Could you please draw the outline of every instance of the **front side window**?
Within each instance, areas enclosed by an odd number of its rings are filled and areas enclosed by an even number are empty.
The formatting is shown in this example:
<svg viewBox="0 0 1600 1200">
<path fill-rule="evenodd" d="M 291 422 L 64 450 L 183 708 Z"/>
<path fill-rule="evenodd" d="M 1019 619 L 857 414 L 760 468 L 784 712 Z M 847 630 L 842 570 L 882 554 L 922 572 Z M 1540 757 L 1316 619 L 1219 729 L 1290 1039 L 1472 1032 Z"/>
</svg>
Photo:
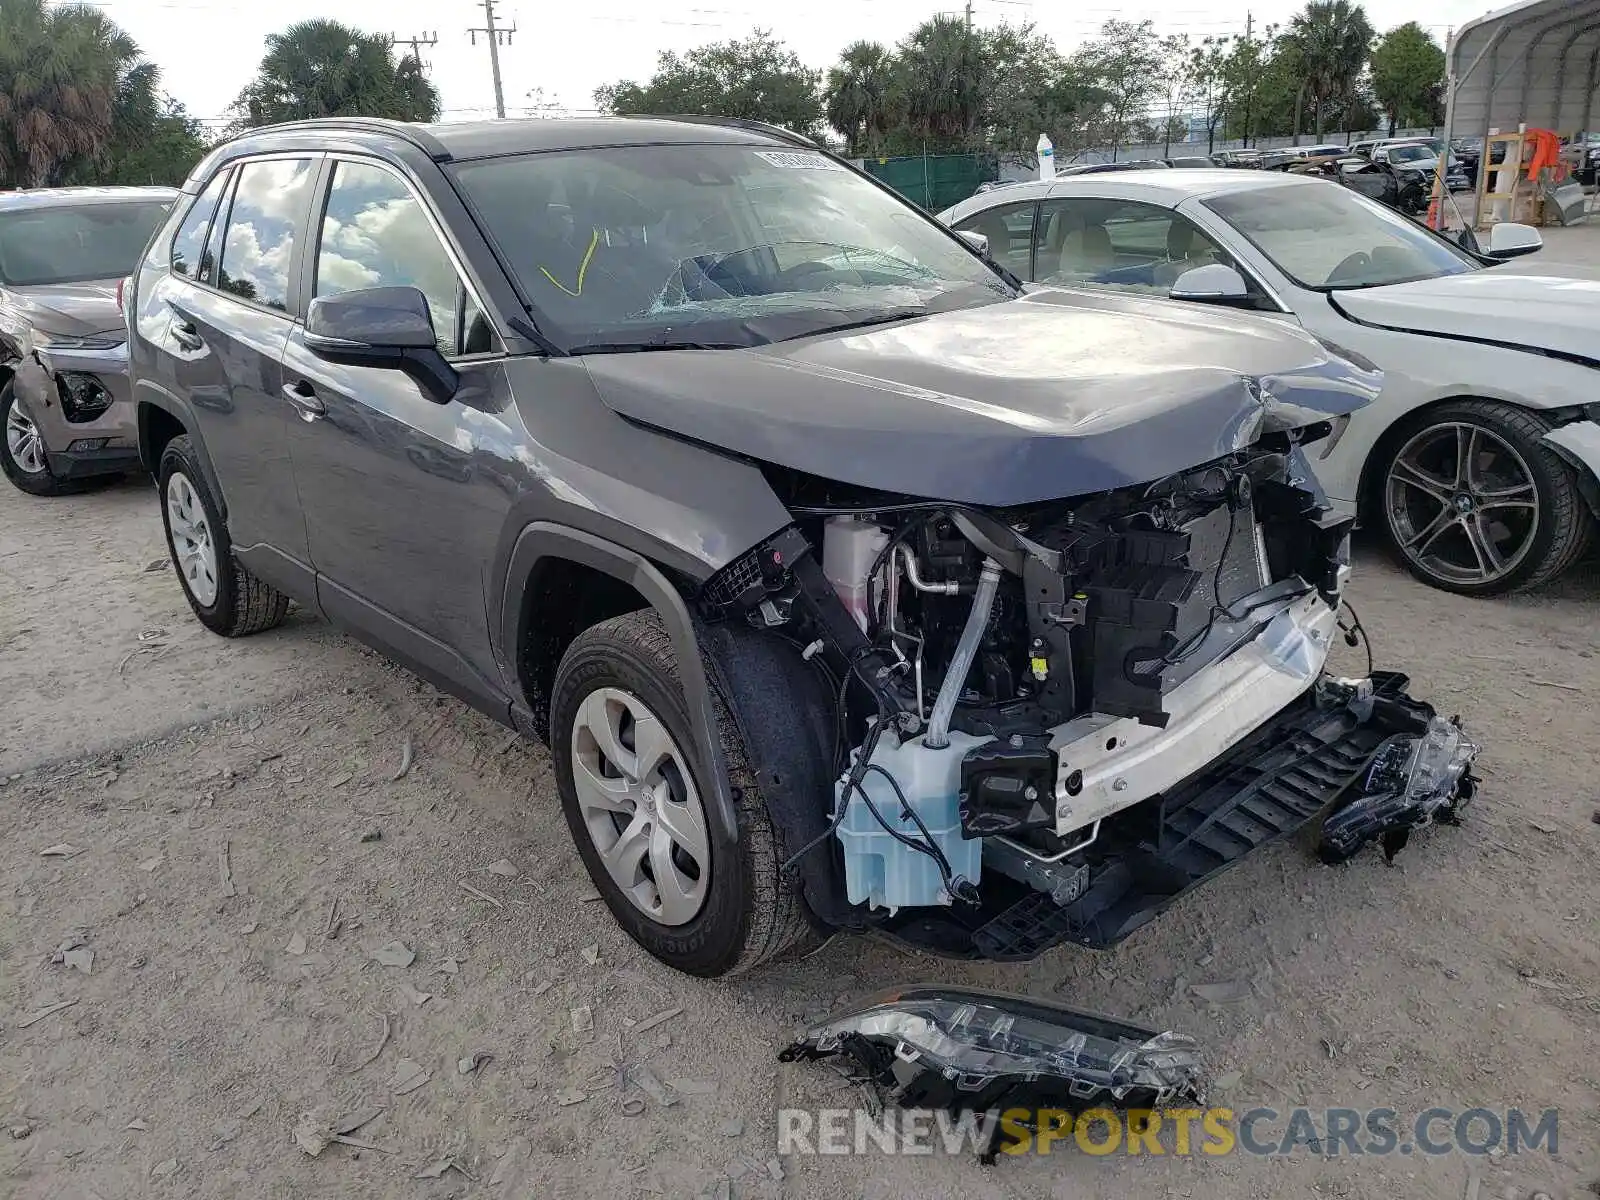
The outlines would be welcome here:
<svg viewBox="0 0 1600 1200">
<path fill-rule="evenodd" d="M 166 218 L 171 202 L 166 200 L 131 201 L 90 202 L 0 213 L 0 282 L 15 286 L 39 286 L 120 279 L 134 271 L 153 235 Z"/>
<path fill-rule="evenodd" d="M 1257 247 L 1283 273 L 1302 287 L 1318 290 L 1356 289 L 1454 275 L 1478 269 L 1478 264 L 1463 251 L 1391 209 L 1367 199 L 1346 188 L 1309 184 L 1236 191 L 1207 199 L 1203 203 Z"/>
<path fill-rule="evenodd" d="M 231 177 L 231 168 L 218 173 L 201 193 L 185 216 L 174 238 L 171 251 L 171 267 L 175 273 L 191 277 L 198 277 L 203 258 L 206 239 L 220 200 Z"/>
<path fill-rule="evenodd" d="M 1062 198 L 1044 201 L 1040 212 L 1036 270 L 1039 282 L 1106 287 L 1121 291 L 1166 295 L 1179 277 L 1188 270 L 1215 263 L 1233 265 L 1229 257 L 1188 219 L 1170 209 L 1157 205 L 1121 200 L 1090 198 Z"/>
<path fill-rule="evenodd" d="M 223 243 L 217 283 L 221 289 L 268 308 L 287 311 L 290 267 L 296 239 L 302 227 L 317 171 L 315 160 L 257 160 L 241 166 Z"/>
<path fill-rule="evenodd" d="M 452 355 L 463 349 L 462 342 L 471 338 L 457 331 L 457 316 L 464 291 L 461 280 L 417 198 L 400 178 L 384 168 L 343 160 L 336 165 L 325 212 L 317 260 L 315 293 L 318 297 L 373 287 L 412 286 L 424 293 L 443 354 Z"/>
<path fill-rule="evenodd" d="M 596 347 L 613 350 L 716 344 L 740 346 L 988 303 L 1015 295 L 1007 282 L 949 233 L 906 203 L 817 151 L 746 145 L 665 145 L 536 153 L 461 164 L 453 172 L 488 237 L 526 295 L 541 329 L 570 351 Z"/>
<path fill-rule="evenodd" d="M 1031 279 L 1031 259 L 1036 203 L 1030 201 L 985 210 L 961 221 L 954 227 L 960 231 L 970 231 L 982 234 L 988 239 L 988 255 L 1021 279 Z"/>
</svg>

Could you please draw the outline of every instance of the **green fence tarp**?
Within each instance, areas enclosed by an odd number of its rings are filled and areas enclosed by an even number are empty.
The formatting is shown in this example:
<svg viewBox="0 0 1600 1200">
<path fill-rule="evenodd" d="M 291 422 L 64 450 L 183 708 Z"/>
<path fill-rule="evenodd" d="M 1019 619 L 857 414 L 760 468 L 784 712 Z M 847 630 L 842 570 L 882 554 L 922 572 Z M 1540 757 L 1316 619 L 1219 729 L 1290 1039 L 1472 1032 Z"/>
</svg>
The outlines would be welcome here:
<svg viewBox="0 0 1600 1200">
<path fill-rule="evenodd" d="M 971 196 L 981 182 L 997 179 L 998 163 L 990 156 L 958 154 L 863 159 L 863 166 L 866 171 L 917 204 L 931 212 L 937 212 Z"/>
</svg>

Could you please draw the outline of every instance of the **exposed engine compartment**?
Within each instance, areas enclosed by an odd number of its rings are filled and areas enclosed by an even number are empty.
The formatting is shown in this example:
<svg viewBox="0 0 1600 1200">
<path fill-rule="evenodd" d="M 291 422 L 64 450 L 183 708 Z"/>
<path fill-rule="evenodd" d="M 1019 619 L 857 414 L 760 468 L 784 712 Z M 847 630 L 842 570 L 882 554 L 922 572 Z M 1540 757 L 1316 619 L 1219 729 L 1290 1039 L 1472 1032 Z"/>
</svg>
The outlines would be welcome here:
<svg viewBox="0 0 1600 1200">
<path fill-rule="evenodd" d="M 706 618 L 736 619 L 786 640 L 823 679 L 833 702 L 832 801 L 825 829 L 789 861 L 804 872 L 829 855 L 846 916 L 857 924 L 924 925 L 925 941 L 990 937 L 989 955 L 1007 957 L 993 923 L 1021 903 L 1047 924 L 1076 904 L 1144 837 L 1151 820 L 1128 811 L 1153 806 L 1157 848 L 1170 818 L 1240 755 L 1273 751 L 1297 720 L 1337 741 L 1361 723 L 1321 718 L 1351 705 L 1356 685 L 1330 690 L 1321 673 L 1337 627 L 1352 519 L 1334 514 L 1315 481 L 1302 447 L 1334 431 L 1328 422 L 1268 435 L 1234 454 L 1137 486 L 1008 510 L 876 495 L 774 467 L 768 477 L 796 519 L 793 525 L 713 578 L 701 597 Z M 1331 778 L 1309 787 L 1322 798 L 1300 821 L 1338 793 Z M 1290 755 L 1281 770 L 1304 766 Z"/>
</svg>

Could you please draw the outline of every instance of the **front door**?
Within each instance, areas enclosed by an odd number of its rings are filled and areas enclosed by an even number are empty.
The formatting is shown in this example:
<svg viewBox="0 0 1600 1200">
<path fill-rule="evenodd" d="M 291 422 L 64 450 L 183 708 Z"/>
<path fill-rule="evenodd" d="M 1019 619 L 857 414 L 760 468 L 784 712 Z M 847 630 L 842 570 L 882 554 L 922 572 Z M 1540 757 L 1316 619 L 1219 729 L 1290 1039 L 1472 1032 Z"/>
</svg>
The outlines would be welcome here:
<svg viewBox="0 0 1600 1200">
<path fill-rule="evenodd" d="M 289 337 L 284 360 L 284 385 L 300 397 L 301 414 L 291 421 L 289 440 L 322 610 L 332 619 L 357 626 L 460 695 L 465 686 L 489 697 L 501 692 L 488 635 L 485 589 L 494 549 L 512 501 L 501 477 L 481 469 L 473 445 L 505 440 L 503 367 L 491 331 L 408 181 L 386 166 L 366 160 L 342 159 L 334 162 L 310 287 L 314 296 L 380 286 L 414 286 L 427 296 L 442 352 L 455 362 L 463 383 L 457 397 L 441 405 L 399 370 L 333 365 L 308 351 L 299 327 Z"/>
</svg>

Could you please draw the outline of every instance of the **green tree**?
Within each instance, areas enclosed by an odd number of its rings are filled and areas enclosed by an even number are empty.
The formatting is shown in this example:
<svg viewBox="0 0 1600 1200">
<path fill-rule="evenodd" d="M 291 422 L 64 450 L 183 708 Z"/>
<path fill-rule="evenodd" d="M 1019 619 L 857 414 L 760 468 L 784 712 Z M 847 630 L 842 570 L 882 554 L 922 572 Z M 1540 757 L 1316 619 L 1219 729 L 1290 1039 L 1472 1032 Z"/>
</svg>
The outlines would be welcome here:
<svg viewBox="0 0 1600 1200">
<path fill-rule="evenodd" d="M 1264 119 L 1263 110 L 1273 107 L 1271 85 L 1276 82 L 1274 73 L 1282 74 L 1276 63 L 1277 25 L 1268 25 L 1261 36 L 1241 36 L 1228 41 L 1220 66 L 1220 86 L 1224 96 L 1222 126 L 1226 136 L 1241 139 L 1247 146 L 1262 132 L 1276 132 L 1270 119 Z M 1286 114 L 1292 107 L 1294 87 L 1289 86 L 1289 104 L 1283 108 Z M 1283 130 L 1288 130 L 1287 114 L 1283 122 Z"/>
<path fill-rule="evenodd" d="M 593 97 L 603 111 L 621 114 L 688 115 L 718 116 L 768 122 L 811 137 L 819 132 L 824 113 L 820 95 L 821 73 L 803 65 L 796 55 L 768 31 L 757 29 L 748 38 L 704 45 L 681 55 L 666 50 L 658 55 L 656 73 L 644 84 L 625 80 L 596 89 Z"/>
<path fill-rule="evenodd" d="M 1445 72 L 1445 55 L 1435 40 L 1415 21 L 1400 25 L 1383 36 L 1371 52 L 1371 84 L 1373 95 L 1387 118 L 1389 135 L 1393 136 L 1398 125 L 1437 125 L 1443 117 L 1439 110 Z"/>
<path fill-rule="evenodd" d="M 1294 131 L 1296 138 L 1300 132 L 1300 114 L 1305 98 L 1311 100 L 1316 139 L 1323 139 L 1327 118 L 1335 108 L 1351 103 L 1367 60 L 1375 32 L 1361 5 L 1345 0 L 1309 0 L 1304 10 L 1292 17 L 1283 40 L 1286 51 L 1294 56 L 1300 80 Z"/>
<path fill-rule="evenodd" d="M 1187 140 L 1189 130 L 1188 120 L 1183 110 L 1190 100 L 1190 87 L 1187 73 L 1193 49 L 1187 34 L 1166 35 L 1159 40 L 1157 51 L 1160 63 L 1159 81 L 1155 90 L 1160 109 L 1155 115 L 1155 124 L 1163 144 L 1163 157 L 1170 157 L 1172 143 Z"/>
<path fill-rule="evenodd" d="M 47 8 L 42 0 L 0 0 L 0 187 L 40 187 L 57 182 L 78 164 L 102 160 L 115 139 L 118 110 L 125 88 L 153 90 L 156 69 L 141 62 L 137 45 L 100 10 L 80 3 Z"/>
<path fill-rule="evenodd" d="M 892 97 L 910 138 L 931 150 L 946 151 L 974 149 L 981 143 L 984 116 L 991 83 L 985 39 L 958 17 L 936 16 L 919 25 L 898 47 Z"/>
<path fill-rule="evenodd" d="M 266 38 L 266 51 L 255 78 L 245 87 L 232 106 L 239 126 L 247 128 L 287 121 L 334 116 L 368 116 L 410 121 L 433 121 L 440 115 L 439 96 L 414 57 L 397 58 L 388 35 L 369 34 L 331 19 L 313 19 L 300 22 Z"/>
<path fill-rule="evenodd" d="M 1105 93 L 1105 103 L 1097 115 L 1096 141 L 1113 146 L 1113 155 L 1147 124 L 1146 114 L 1163 85 L 1161 44 L 1150 20 L 1133 23 L 1112 18 L 1102 25 L 1100 37 L 1083 44 L 1069 60 L 1075 73 Z"/>
<path fill-rule="evenodd" d="M 1206 129 L 1208 155 L 1214 150 L 1218 130 L 1241 98 L 1229 65 L 1238 48 L 1231 36 L 1205 37 L 1200 44 L 1190 47 L 1181 75 L 1187 99 L 1200 117 Z"/>
<path fill-rule="evenodd" d="M 858 40 L 845 48 L 837 65 L 829 70 L 824 91 L 824 105 L 827 122 L 846 139 L 847 154 L 852 157 L 879 154 L 891 123 L 890 97 L 895 66 L 891 53 L 882 44 Z"/>
<path fill-rule="evenodd" d="M 989 143 L 1005 159 L 1033 170 L 1037 165 L 1036 145 L 1040 133 L 1048 134 L 1061 157 L 1069 157 L 1083 147 L 1082 129 L 1106 101 L 1102 91 L 1075 72 L 1049 39 L 1030 25 L 1002 25 L 979 33 L 988 83 L 982 123 Z"/>
</svg>

